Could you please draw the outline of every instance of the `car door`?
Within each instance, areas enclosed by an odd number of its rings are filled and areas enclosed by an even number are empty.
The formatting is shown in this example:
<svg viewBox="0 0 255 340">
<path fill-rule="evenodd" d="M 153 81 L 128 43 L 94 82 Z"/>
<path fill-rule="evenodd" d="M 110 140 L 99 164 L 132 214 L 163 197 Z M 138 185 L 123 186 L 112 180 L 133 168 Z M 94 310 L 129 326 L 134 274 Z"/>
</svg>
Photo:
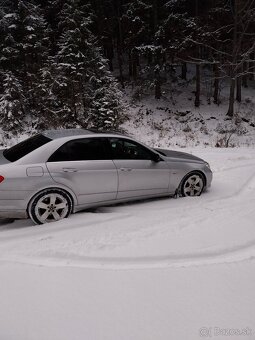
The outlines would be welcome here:
<svg viewBox="0 0 255 340">
<path fill-rule="evenodd" d="M 107 142 L 105 138 L 88 137 L 88 138 L 78 138 L 67 142 L 63 145 L 51 156 L 46 164 L 49 172 L 56 183 L 58 183 L 68 187 L 73 190 L 77 197 L 79 206 L 97 202 L 113 200 L 116 199 L 118 180 L 117 170 L 113 162 L 109 157 L 105 143 Z"/>
<path fill-rule="evenodd" d="M 164 160 L 158 161 L 154 161 L 152 160 L 155 155 L 152 151 L 146 148 L 142 145 L 129 139 L 117 138 L 109 138 L 110 148 L 113 160 L 118 172 L 119 181 L 117 199 L 128 198 L 133 198 L 143 196 L 150 196 L 163 194 L 168 192 L 170 179 L 170 171 L 168 165 Z"/>
</svg>

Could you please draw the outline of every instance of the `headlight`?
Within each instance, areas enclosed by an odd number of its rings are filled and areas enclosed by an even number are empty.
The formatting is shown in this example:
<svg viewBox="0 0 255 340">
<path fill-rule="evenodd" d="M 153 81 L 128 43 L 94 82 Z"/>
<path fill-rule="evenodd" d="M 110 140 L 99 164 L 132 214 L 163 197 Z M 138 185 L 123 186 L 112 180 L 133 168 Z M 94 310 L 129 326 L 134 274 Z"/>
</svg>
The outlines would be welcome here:
<svg viewBox="0 0 255 340">
<path fill-rule="evenodd" d="M 205 161 L 205 166 L 209 168 L 210 170 L 210 164 L 206 162 Z"/>
</svg>

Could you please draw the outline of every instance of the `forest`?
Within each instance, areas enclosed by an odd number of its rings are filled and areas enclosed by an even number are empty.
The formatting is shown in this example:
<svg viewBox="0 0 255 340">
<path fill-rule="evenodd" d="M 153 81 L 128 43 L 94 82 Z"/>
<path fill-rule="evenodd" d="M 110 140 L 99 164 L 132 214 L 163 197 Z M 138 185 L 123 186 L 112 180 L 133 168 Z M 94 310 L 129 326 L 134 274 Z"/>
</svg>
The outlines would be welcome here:
<svg viewBox="0 0 255 340">
<path fill-rule="evenodd" d="M 164 84 L 177 77 L 185 82 L 187 78 L 187 69 L 191 67 L 195 70 L 195 91 L 192 105 L 199 108 L 200 102 L 201 82 L 206 70 L 209 87 L 210 97 L 216 105 L 221 105 L 219 97 L 222 81 L 228 89 L 229 97 L 226 115 L 230 120 L 235 114 L 235 102 L 242 102 L 242 89 L 253 84 L 255 72 L 255 0 L 247 0 L 125 0 L 1 0 L 0 5 L 0 122 L 2 130 L 8 133 L 18 133 L 28 127 L 36 130 L 61 127 L 86 127 L 108 130 L 116 130 L 128 114 L 128 108 L 123 99 L 123 91 L 130 86 L 136 90 L 137 98 L 141 97 L 145 88 L 151 89 L 154 97 L 160 101 Z"/>
</svg>

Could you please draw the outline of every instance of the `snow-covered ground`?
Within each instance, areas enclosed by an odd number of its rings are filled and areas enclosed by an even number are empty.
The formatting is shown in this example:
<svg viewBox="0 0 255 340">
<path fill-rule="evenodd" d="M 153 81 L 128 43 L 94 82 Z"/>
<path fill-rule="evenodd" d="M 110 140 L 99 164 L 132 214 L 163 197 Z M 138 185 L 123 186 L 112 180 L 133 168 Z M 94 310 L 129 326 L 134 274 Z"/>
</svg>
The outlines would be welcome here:
<svg viewBox="0 0 255 340">
<path fill-rule="evenodd" d="M 77 214 L 66 220 L 43 226 L 33 226 L 29 220 L 7 223 L 2 221 L 0 228 L 0 340 L 82 340 L 152 340 L 187 339 L 194 340 L 211 337 L 224 340 L 228 335 L 232 339 L 255 339 L 255 292 L 254 288 L 255 266 L 255 150 L 251 148 L 227 149 L 189 149 L 186 150 L 210 162 L 214 175 L 211 189 L 198 198 L 160 199 L 100 208 Z"/>
<path fill-rule="evenodd" d="M 235 112 L 233 118 L 227 117 L 229 92 L 229 87 L 226 81 L 221 81 L 220 85 L 221 89 L 219 97 L 219 106 L 213 103 L 211 83 L 212 79 L 206 77 L 206 68 L 204 71 L 203 81 L 201 85 L 200 107 L 196 108 L 194 104 L 196 86 L 195 83 L 195 70 L 189 67 L 188 77 L 188 81 L 184 81 L 178 78 L 173 82 L 164 84 L 162 90 L 162 98 L 159 100 L 154 99 L 153 90 L 143 87 L 138 91 L 139 87 L 135 87 L 127 86 L 124 97 L 126 101 L 128 109 L 128 118 L 122 126 L 124 130 L 138 139 L 151 145 L 157 147 L 164 146 L 171 147 L 226 147 L 255 146 L 255 99 L 254 95 L 255 91 L 255 81 L 249 82 L 249 88 L 242 88 L 242 103 L 235 102 Z"/>
</svg>

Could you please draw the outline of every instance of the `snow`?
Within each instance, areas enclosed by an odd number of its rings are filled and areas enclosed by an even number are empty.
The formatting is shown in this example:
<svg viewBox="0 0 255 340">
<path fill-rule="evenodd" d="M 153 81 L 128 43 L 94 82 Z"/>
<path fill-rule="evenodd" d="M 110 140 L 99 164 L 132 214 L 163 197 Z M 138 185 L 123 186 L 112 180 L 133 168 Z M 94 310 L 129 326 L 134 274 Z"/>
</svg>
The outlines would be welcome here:
<svg viewBox="0 0 255 340">
<path fill-rule="evenodd" d="M 9 222 L 3 220 L 0 226 L 0 339 L 12 340 L 70 340 L 90 339 L 95 340 L 137 340 L 200 339 L 202 334 L 222 340 L 227 336 L 220 335 L 231 331 L 231 339 L 253 338 L 255 330 L 254 280 L 255 276 L 255 152 L 253 148 L 226 149 L 189 147 L 185 150 L 205 159 L 210 163 L 214 174 L 212 187 L 199 198 L 165 198 L 93 209 L 73 215 L 66 220 L 43 226 L 33 226 L 29 220 Z M 247 335 L 238 335 L 239 331 L 244 333 L 245 329 Z"/>
<path fill-rule="evenodd" d="M 29 31 L 34 31 L 34 28 L 30 26 L 26 26 L 26 29 Z"/>
<path fill-rule="evenodd" d="M 4 18 L 8 19 L 9 18 L 15 18 L 17 16 L 16 13 L 11 13 L 4 15 Z"/>
<path fill-rule="evenodd" d="M 243 99 L 242 103 L 235 102 L 235 114 L 232 120 L 225 115 L 228 109 L 228 91 L 223 85 L 220 96 L 220 105 L 214 104 L 207 83 L 202 83 L 201 98 L 201 103 L 199 108 L 195 108 L 194 103 L 194 98 L 195 84 L 193 80 L 193 70 L 191 69 L 188 74 L 188 83 L 179 80 L 170 84 L 169 82 L 162 89 L 163 94 L 160 100 L 154 99 L 150 88 L 134 88 L 130 87 L 125 90 L 125 98 L 128 108 L 128 119 L 122 126 L 123 129 L 136 138 L 152 146 L 157 147 L 165 146 L 170 148 L 177 147 L 226 147 L 228 138 L 228 146 L 233 147 L 248 146 L 255 147 L 255 121 L 254 110 L 255 106 L 254 93 L 254 83 L 248 88 L 243 90 Z"/>
</svg>

